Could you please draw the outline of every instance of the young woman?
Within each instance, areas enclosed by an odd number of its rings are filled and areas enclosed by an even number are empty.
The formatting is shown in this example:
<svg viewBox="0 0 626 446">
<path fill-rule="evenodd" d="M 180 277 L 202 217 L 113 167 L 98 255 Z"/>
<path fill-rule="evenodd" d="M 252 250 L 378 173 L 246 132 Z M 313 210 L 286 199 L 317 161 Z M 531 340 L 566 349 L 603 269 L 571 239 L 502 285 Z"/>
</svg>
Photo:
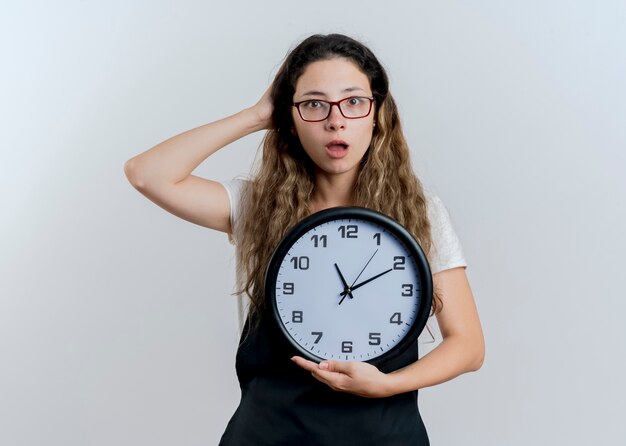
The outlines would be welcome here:
<svg viewBox="0 0 626 446">
<path fill-rule="evenodd" d="M 482 331 L 465 270 L 465 259 L 442 202 L 425 192 L 412 170 L 408 150 L 384 69 L 369 49 L 349 37 L 335 34 L 310 36 L 289 53 L 270 87 L 257 104 L 225 119 L 182 133 L 127 161 L 124 172 L 134 187 L 165 210 L 194 223 L 229 234 L 236 246 L 244 328 L 235 363 L 243 397 L 223 436 L 222 445 L 429 445 L 417 404 L 417 389 L 435 385 L 481 367 L 484 351 Z M 389 374 L 365 362 L 322 361 L 320 365 L 295 355 L 264 313 L 264 275 L 270 256 L 285 233 L 302 218 L 326 208 L 350 205 L 367 207 L 386 214 L 403 224 L 415 237 L 429 257 L 436 292 L 433 307 L 444 340 L 419 361 L 417 350 L 407 353 Z M 194 169 L 217 150 L 253 132 L 266 130 L 259 172 L 250 181 L 237 180 L 221 183 L 191 175 Z"/>
</svg>

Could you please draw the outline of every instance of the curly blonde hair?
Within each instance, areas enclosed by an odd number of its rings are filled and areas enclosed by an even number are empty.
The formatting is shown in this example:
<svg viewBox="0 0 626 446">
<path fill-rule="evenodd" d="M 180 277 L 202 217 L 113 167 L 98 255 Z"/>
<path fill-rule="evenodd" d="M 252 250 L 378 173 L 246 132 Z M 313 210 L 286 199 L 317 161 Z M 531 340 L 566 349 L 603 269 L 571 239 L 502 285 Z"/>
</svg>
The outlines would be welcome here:
<svg viewBox="0 0 626 446">
<path fill-rule="evenodd" d="M 254 317 L 263 314 L 265 272 L 273 251 L 290 228 L 311 213 L 310 204 L 315 186 L 315 166 L 304 150 L 297 136 L 292 132 L 293 122 L 291 111 L 296 82 L 310 63 L 335 58 L 343 58 L 355 63 L 369 79 L 375 102 L 375 126 L 370 146 L 362 160 L 353 194 L 353 205 L 372 209 L 392 217 L 408 229 L 430 258 L 432 244 L 431 228 L 427 214 L 427 204 L 422 185 L 412 170 L 408 146 L 402 131 L 396 105 L 388 88 L 388 79 L 384 69 L 370 50 L 358 41 L 343 35 L 311 35 L 292 50 L 280 68 L 271 86 L 271 91 L 274 107 L 272 128 L 266 132 L 262 145 L 262 159 L 256 175 L 243 191 L 241 228 L 236 250 L 245 282 L 239 293 L 246 293 L 250 299 L 249 316 Z M 441 307 L 441 301 L 435 292 L 432 312 L 437 313 Z"/>
</svg>

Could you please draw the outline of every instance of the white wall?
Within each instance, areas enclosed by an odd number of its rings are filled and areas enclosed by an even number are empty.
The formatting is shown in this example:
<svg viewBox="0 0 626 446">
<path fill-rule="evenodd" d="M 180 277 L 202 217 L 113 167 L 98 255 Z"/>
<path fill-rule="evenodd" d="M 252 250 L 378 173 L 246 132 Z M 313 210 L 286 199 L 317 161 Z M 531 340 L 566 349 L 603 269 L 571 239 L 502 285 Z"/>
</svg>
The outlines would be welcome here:
<svg viewBox="0 0 626 446">
<path fill-rule="evenodd" d="M 288 48 L 310 33 L 339 31 L 358 37 L 371 46 L 389 70 L 418 173 L 447 204 L 465 248 L 487 342 L 487 359 L 481 371 L 420 393 L 421 409 L 434 445 L 618 444 L 626 438 L 623 410 L 625 392 L 623 258 L 626 209 L 626 97 L 625 80 L 626 4 L 620 1 L 421 1 L 384 5 L 378 1 L 255 2 L 163 1 L 66 1 L 5 1 L 0 18 L 0 145 L 0 443 L 15 446 L 205 445 L 216 444 L 240 397 L 234 371 L 235 337 L 232 248 L 225 237 L 166 214 L 131 188 L 123 174 L 123 161 L 172 135 L 252 105 L 263 92 Z M 249 169 L 261 135 L 253 136 L 222 150 L 196 173 L 225 180 Z"/>
</svg>

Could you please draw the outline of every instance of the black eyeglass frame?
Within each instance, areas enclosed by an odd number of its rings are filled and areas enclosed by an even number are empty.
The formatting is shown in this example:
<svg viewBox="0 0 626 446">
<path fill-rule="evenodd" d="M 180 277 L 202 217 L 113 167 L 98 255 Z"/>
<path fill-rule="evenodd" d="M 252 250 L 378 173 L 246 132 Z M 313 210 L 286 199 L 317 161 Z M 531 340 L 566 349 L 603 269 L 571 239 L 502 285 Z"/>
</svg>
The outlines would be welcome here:
<svg viewBox="0 0 626 446">
<path fill-rule="evenodd" d="M 332 107 L 336 105 L 338 108 L 342 116 L 347 119 L 361 119 L 371 115 L 372 107 L 375 101 L 375 97 L 357 96 L 351 96 L 342 99 L 338 101 L 329 101 L 318 99 L 309 99 L 293 103 L 292 105 L 296 108 L 301 119 L 306 122 L 320 122 L 326 120 L 330 115 L 332 111 Z M 325 103 L 329 105 L 329 107 L 327 116 L 322 119 L 313 120 L 309 120 L 304 118 L 300 109 L 300 105 L 307 102 L 321 102 Z M 365 99 L 369 99 L 369 108 L 367 114 L 357 117 L 350 117 L 346 116 L 341 108 L 341 103 L 354 98 Z"/>
</svg>

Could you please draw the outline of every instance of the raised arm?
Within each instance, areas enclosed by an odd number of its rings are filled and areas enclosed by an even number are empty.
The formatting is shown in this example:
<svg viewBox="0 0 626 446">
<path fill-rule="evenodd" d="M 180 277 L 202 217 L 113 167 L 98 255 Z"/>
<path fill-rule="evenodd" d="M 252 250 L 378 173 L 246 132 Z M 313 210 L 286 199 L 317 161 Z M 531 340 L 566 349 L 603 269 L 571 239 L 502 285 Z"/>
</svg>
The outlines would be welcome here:
<svg viewBox="0 0 626 446">
<path fill-rule="evenodd" d="M 191 175 L 195 168 L 219 149 L 253 132 L 269 128 L 272 111 L 272 104 L 269 89 L 256 105 L 221 120 L 210 123 L 175 136 L 132 158 L 125 163 L 124 170 L 129 182 L 140 192 L 156 204 L 171 213 L 196 224 L 224 232 L 231 232 L 229 215 L 230 207 L 226 191 L 218 182 Z"/>
</svg>

